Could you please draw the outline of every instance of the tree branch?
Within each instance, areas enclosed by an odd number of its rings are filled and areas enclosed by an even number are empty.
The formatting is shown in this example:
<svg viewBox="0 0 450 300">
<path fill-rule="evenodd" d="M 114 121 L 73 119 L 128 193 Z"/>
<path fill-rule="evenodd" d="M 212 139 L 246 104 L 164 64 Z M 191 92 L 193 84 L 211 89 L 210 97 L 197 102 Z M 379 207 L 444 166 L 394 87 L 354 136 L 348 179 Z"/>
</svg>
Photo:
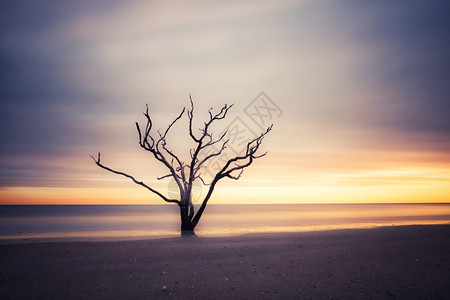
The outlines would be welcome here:
<svg viewBox="0 0 450 300">
<path fill-rule="evenodd" d="M 273 123 L 267 130 L 257 137 L 249 142 L 248 143 L 246 149 L 246 153 L 241 156 L 237 156 L 233 158 L 229 159 L 222 169 L 216 174 L 209 187 L 208 192 L 203 201 L 199 209 L 193 219 L 192 222 L 195 227 L 198 222 L 209 200 L 218 181 L 225 177 L 238 180 L 246 167 L 250 166 L 254 159 L 264 156 L 266 153 L 262 155 L 255 155 L 260 146 L 262 141 L 267 134 L 272 130 Z M 236 167 L 229 169 L 230 164 L 240 161 L 245 160 L 245 159 L 249 159 L 245 164 L 241 165 L 236 164 Z M 231 173 L 240 169 L 240 173 L 234 177 Z"/>
<path fill-rule="evenodd" d="M 141 181 L 136 180 L 134 177 L 123 172 L 117 171 L 103 165 L 100 160 L 101 156 L 100 152 L 98 153 L 98 157 L 96 160 L 92 155 L 91 157 L 98 166 L 106 170 L 116 174 L 124 176 L 132 180 L 133 182 L 146 188 L 157 195 L 165 201 L 171 203 L 179 203 L 179 201 L 175 199 L 169 199 L 162 194 L 156 190 L 147 185 Z"/>
<path fill-rule="evenodd" d="M 222 141 L 225 136 L 227 132 L 226 130 L 217 140 L 213 141 L 212 135 L 208 131 L 209 127 L 214 121 L 224 119 L 229 111 L 235 104 L 229 106 L 225 104 L 218 113 L 214 114 L 212 112 L 212 108 L 208 111 L 209 115 L 209 120 L 205 122 L 203 128 L 201 128 L 202 136 L 198 139 L 193 133 L 192 127 L 193 121 L 193 116 L 194 106 L 192 98 L 189 93 L 191 108 L 188 112 L 189 124 L 189 132 L 191 137 L 197 144 L 195 150 L 191 149 L 190 153 L 191 159 L 189 178 L 189 182 L 193 182 L 197 177 L 196 174 L 200 169 L 201 165 L 211 158 L 217 156 L 221 154 L 225 148 L 227 141 L 224 142 L 219 152 L 208 156 L 200 162 L 198 156 L 201 150 L 211 146 Z M 208 137 L 209 141 L 205 142 L 204 139 Z"/>
<path fill-rule="evenodd" d="M 189 92 L 189 96 L 191 107 L 191 108 L 187 113 L 189 121 L 189 133 L 191 137 L 195 142 L 199 143 L 200 141 L 201 140 L 197 139 L 193 133 L 192 125 L 193 123 L 193 118 L 194 106 L 192 98 L 190 93 Z"/>
<path fill-rule="evenodd" d="M 243 156 L 239 156 L 229 159 L 222 169 L 217 174 L 220 178 L 227 177 L 235 179 L 231 175 L 232 172 L 243 169 L 251 165 L 254 159 L 262 157 L 266 155 L 266 153 L 259 155 L 255 155 L 260 146 L 262 141 L 267 134 L 272 130 L 273 124 L 265 131 L 259 136 L 247 143 L 246 152 Z M 236 162 L 240 161 L 245 160 L 248 159 L 248 160 L 244 165 L 240 165 Z M 230 169 L 228 169 L 231 163 L 236 163 L 236 166 Z"/>
<path fill-rule="evenodd" d="M 181 118 L 185 111 L 184 107 L 181 112 L 169 125 L 162 135 L 158 130 L 159 136 L 157 143 L 151 135 L 152 123 L 151 118 L 148 112 L 148 103 L 146 107 L 146 111 L 144 114 L 147 120 L 145 133 L 143 136 L 139 125 L 136 121 L 136 125 L 139 137 L 139 145 L 144 149 L 152 153 L 155 158 L 166 166 L 169 170 L 176 182 L 179 188 L 181 196 L 183 196 L 185 191 L 184 185 L 181 181 L 185 174 L 178 175 L 176 170 L 171 163 L 169 163 L 164 154 L 160 151 L 159 146 L 161 143 L 163 148 L 172 158 L 176 160 L 180 168 L 182 168 L 182 164 L 179 158 L 172 152 L 166 147 L 166 137 L 169 131 L 174 124 Z"/>
</svg>

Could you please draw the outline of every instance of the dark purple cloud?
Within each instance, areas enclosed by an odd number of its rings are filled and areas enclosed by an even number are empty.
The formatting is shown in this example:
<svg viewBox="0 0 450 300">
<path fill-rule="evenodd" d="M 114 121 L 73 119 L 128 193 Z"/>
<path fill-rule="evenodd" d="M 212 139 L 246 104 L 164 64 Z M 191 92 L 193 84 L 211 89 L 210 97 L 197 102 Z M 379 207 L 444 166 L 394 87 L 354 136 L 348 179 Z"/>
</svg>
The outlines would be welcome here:
<svg viewBox="0 0 450 300">
<path fill-rule="evenodd" d="M 450 132 L 450 119 L 448 115 L 450 109 L 450 3 L 446 1 L 368 1 L 364 2 L 356 1 L 347 1 L 345 6 L 335 2 L 334 16 L 346 16 L 342 22 L 347 25 L 343 30 L 353 31 L 354 37 L 373 49 L 375 59 L 367 68 L 360 71 L 359 82 L 355 81 L 355 86 L 362 83 L 373 86 L 379 90 L 381 95 L 386 91 L 396 91 L 395 95 L 381 99 L 391 111 L 373 111 L 368 107 L 365 117 L 380 128 L 384 127 L 388 130 L 423 133 L 427 133 L 441 139 L 447 139 Z"/>
</svg>

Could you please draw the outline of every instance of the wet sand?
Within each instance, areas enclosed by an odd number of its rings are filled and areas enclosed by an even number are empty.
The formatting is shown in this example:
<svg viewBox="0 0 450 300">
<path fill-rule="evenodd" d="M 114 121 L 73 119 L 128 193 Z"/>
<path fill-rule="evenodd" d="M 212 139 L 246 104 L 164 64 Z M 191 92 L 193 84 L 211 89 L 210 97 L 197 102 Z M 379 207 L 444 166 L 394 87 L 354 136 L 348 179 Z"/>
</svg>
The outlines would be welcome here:
<svg viewBox="0 0 450 300">
<path fill-rule="evenodd" d="M 427 226 L 408 226 L 298 233 L 248 235 L 236 237 L 204 238 L 173 238 L 154 240 L 100 242 L 46 242 L 16 243 L 0 245 L 1 262 L 0 267 L 0 299 L 233 299 L 450 299 L 450 225 L 431 225 Z"/>
</svg>

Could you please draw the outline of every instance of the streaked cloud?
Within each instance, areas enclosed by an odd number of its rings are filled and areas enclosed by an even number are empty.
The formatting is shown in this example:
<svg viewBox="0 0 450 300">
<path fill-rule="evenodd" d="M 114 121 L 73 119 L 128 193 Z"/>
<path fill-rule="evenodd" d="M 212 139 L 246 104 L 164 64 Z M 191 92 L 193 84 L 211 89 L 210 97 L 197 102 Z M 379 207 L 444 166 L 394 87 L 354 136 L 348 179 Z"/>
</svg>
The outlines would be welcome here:
<svg viewBox="0 0 450 300">
<path fill-rule="evenodd" d="M 276 120 L 275 129 L 264 145 L 272 154 L 255 166 L 256 171 L 248 170 L 248 179 L 273 182 L 272 190 L 276 191 L 280 178 L 294 182 L 292 193 L 300 192 L 312 177 L 319 186 L 322 178 L 353 178 L 359 190 L 362 183 L 372 187 L 378 182 L 405 182 L 422 178 L 427 182 L 427 167 L 436 181 L 448 185 L 450 139 L 449 103 L 450 85 L 449 4 L 445 1 L 422 2 L 294 1 L 188 1 L 83 1 L 71 2 L 47 0 L 34 3 L 19 1 L 0 4 L 0 64 L 2 71 L 0 78 L 0 139 L 0 187 L 36 187 L 95 188 L 95 181 L 103 187 L 116 185 L 118 179 L 95 169 L 89 157 L 101 150 L 109 162 L 154 182 L 160 171 L 137 147 L 134 124 L 140 117 L 147 101 L 157 127 L 164 127 L 188 102 L 188 92 L 193 94 L 199 124 L 210 106 L 220 108 L 223 103 L 236 103 L 233 117 L 238 116 L 260 91 L 265 91 L 285 112 Z M 173 142 L 184 140 L 182 124 L 174 133 Z M 421 170 L 419 173 L 398 174 L 398 170 Z M 346 193 L 351 188 L 344 182 Z"/>
</svg>

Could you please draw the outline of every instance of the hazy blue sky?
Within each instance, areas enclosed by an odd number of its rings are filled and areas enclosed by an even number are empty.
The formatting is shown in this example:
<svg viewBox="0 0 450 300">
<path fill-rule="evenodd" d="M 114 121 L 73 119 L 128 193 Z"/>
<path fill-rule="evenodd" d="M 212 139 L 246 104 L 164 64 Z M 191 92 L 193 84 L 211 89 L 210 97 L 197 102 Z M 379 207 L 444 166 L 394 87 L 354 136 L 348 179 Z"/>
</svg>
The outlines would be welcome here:
<svg viewBox="0 0 450 300">
<path fill-rule="evenodd" d="M 94 188 L 121 188 L 124 181 L 95 167 L 89 157 L 101 150 L 109 165 L 146 177 L 147 182 L 153 182 L 163 169 L 153 166 L 138 147 L 134 122 L 141 119 L 147 101 L 157 127 L 164 128 L 188 103 L 188 93 L 193 94 L 199 123 L 211 106 L 218 109 L 225 103 L 237 103 L 229 120 L 239 116 L 249 123 L 243 110 L 263 90 L 284 113 L 273 120 L 274 130 L 265 142 L 264 149 L 270 153 L 237 184 L 230 183 L 229 189 L 257 187 L 263 182 L 275 198 L 280 189 L 290 188 L 289 199 L 310 202 L 322 195 L 321 187 L 348 186 L 337 198 L 342 200 L 350 193 L 360 193 L 361 202 L 372 189 L 395 185 L 399 189 L 384 191 L 409 195 L 411 184 L 424 183 L 416 201 L 430 201 L 425 196 L 431 190 L 442 189 L 437 201 L 442 201 L 448 189 L 450 162 L 450 5 L 447 1 L 96 1 L 4 1 L 0 5 L 0 123 L 0 185 L 8 200 L 12 191 L 23 198 L 34 188 L 54 188 L 52 196 L 64 201 L 67 189 L 85 190 L 87 195 Z M 171 140 L 175 148 L 184 145 L 183 125 Z M 332 189 L 323 197 L 329 197 L 342 191 Z"/>
</svg>

